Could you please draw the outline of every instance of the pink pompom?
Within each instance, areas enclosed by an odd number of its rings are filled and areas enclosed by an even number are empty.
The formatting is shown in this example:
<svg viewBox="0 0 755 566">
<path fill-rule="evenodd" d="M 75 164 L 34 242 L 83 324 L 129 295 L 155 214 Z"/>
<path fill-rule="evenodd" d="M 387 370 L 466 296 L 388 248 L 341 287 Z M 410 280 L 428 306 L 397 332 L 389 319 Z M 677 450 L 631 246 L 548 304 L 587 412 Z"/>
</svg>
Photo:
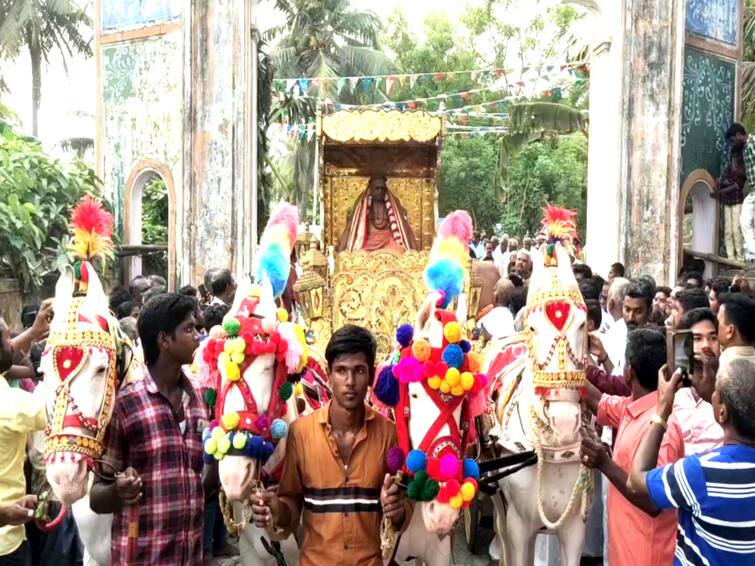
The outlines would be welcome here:
<svg viewBox="0 0 755 566">
<path fill-rule="evenodd" d="M 447 481 L 456 478 L 460 469 L 460 463 L 458 458 L 453 454 L 446 454 L 440 458 L 439 465 L 439 472 L 442 479 Z"/>
<path fill-rule="evenodd" d="M 255 420 L 255 424 L 258 430 L 262 431 L 266 431 L 268 427 L 268 421 L 267 417 L 263 415 L 264 416 L 260 416 Z"/>
<path fill-rule="evenodd" d="M 293 205 L 286 203 L 281 203 L 274 208 L 270 215 L 267 226 L 271 226 L 279 224 L 284 225 L 288 234 L 289 242 L 289 246 L 294 246 L 297 237 L 298 225 L 298 209 Z"/>
<path fill-rule="evenodd" d="M 404 358 L 392 368 L 393 374 L 400 382 L 406 384 L 414 382 L 420 382 L 423 378 L 423 364 L 413 357 Z"/>
<path fill-rule="evenodd" d="M 441 289 L 436 292 L 440 295 L 440 296 L 436 302 L 436 307 L 438 308 L 442 308 L 445 303 L 446 299 L 446 294 L 444 290 Z"/>
<path fill-rule="evenodd" d="M 473 227 L 472 219 L 468 212 L 464 211 L 454 211 L 445 218 L 438 229 L 438 238 L 446 238 L 450 236 L 455 236 L 468 247 L 468 244 L 472 237 Z"/>
</svg>

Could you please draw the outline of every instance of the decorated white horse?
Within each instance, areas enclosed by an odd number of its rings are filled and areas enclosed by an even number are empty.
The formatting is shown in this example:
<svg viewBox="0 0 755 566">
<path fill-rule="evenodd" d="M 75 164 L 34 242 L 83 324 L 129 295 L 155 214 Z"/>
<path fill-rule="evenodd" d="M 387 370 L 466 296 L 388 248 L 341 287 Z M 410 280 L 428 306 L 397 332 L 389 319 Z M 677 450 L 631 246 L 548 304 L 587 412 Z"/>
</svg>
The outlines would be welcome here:
<svg viewBox="0 0 755 566">
<path fill-rule="evenodd" d="M 540 251 L 533 252 L 533 267 L 524 319 L 524 332 L 492 346 L 483 368 L 498 390 L 496 405 L 498 443 L 506 453 L 513 454 L 534 450 L 538 462 L 499 481 L 502 498 L 495 497 L 498 533 L 504 547 L 505 563 L 509 566 L 531 565 L 534 561 L 535 536 L 544 528 L 557 534 L 561 547 L 561 566 L 578 566 L 585 536 L 585 519 L 589 510 L 592 491 L 592 473 L 579 460 L 581 431 L 587 417 L 581 398 L 581 390 L 585 382 L 584 358 L 587 352 L 586 309 L 573 274 L 568 249 L 575 233 L 573 212 L 547 207 L 544 223 L 549 239 Z"/>
<path fill-rule="evenodd" d="M 480 373 L 480 360 L 470 352 L 470 343 L 462 338 L 462 327 L 454 313 L 444 309 L 462 293 L 472 224 L 467 212 L 454 212 L 448 216 L 440 227 L 425 275 L 430 292 L 419 310 L 415 326 L 405 325 L 397 329 L 397 341 L 400 347 L 387 366 L 381 370 L 375 385 L 376 396 L 383 403 L 394 407 L 399 447 L 389 452 L 388 467 L 398 472 L 398 480 L 406 482 L 408 497 L 416 501 L 411 521 L 397 541 L 389 525 L 384 525 L 384 558 L 401 563 L 417 557 L 430 566 L 444 566 L 451 563 L 450 537 L 462 509 L 476 497 L 478 470 L 475 461 L 465 457 L 466 449 L 474 439 L 473 419 L 479 412 L 487 383 L 486 377 Z M 463 321 L 466 313 L 457 312 Z"/>
<path fill-rule="evenodd" d="M 220 481 L 222 485 L 221 505 L 229 530 L 239 532 L 241 556 L 244 564 L 257 565 L 295 564 L 298 559 L 298 547 L 293 536 L 281 541 L 273 540 L 267 532 L 249 521 L 251 513 L 250 497 L 254 491 L 274 485 L 280 477 L 285 451 L 285 440 L 289 426 L 298 415 L 296 398 L 303 393 L 299 378 L 308 368 L 309 361 L 303 328 L 289 321 L 285 310 L 277 307 L 277 301 L 285 289 L 289 272 L 289 256 L 296 240 L 297 210 L 292 205 L 281 205 L 273 212 L 262 236 L 257 284 L 237 292 L 235 301 L 222 326 L 212 328 L 200 362 L 200 371 L 215 381 L 217 390 L 216 417 L 205 433 L 204 444 L 206 461 L 218 460 Z"/>
<path fill-rule="evenodd" d="M 56 285 L 50 333 L 41 361 L 46 399 L 48 422 L 45 432 L 45 458 L 47 479 L 54 494 L 65 507 L 71 507 L 85 550 L 85 564 L 110 564 L 111 515 L 96 515 L 90 510 L 88 493 L 91 482 L 91 472 L 111 475 L 113 470 L 104 470 L 97 464 L 102 453 L 105 431 L 110 420 L 117 390 L 130 378 L 131 355 L 128 340 L 120 331 L 117 320 L 109 313 L 108 298 L 90 261 L 103 258 L 109 254 L 112 219 L 96 200 L 87 197 L 74 209 L 71 224 L 73 235 L 72 252 L 79 260 L 74 269 L 67 267 L 63 270 Z M 46 528 L 52 528 L 62 517 L 64 512 Z"/>
</svg>

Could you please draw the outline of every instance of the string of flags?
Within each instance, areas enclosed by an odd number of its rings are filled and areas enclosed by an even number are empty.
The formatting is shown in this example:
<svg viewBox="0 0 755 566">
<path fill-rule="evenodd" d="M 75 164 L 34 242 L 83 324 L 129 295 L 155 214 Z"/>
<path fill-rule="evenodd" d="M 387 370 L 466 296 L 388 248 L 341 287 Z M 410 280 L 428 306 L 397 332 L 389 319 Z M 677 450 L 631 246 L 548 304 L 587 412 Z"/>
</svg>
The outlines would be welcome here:
<svg viewBox="0 0 755 566">
<path fill-rule="evenodd" d="M 577 70 L 586 66 L 585 61 L 555 65 L 548 65 L 543 67 L 501 68 L 493 68 L 459 71 L 434 72 L 403 74 L 375 75 L 366 75 L 343 77 L 314 77 L 274 79 L 273 83 L 276 91 L 280 93 L 288 93 L 293 95 L 306 96 L 311 87 L 328 91 L 335 88 L 335 94 L 339 94 L 348 86 L 351 92 L 356 92 L 359 87 L 366 93 L 380 91 L 389 96 L 396 86 L 402 87 L 408 84 L 412 88 L 418 85 L 430 83 L 434 84 L 461 76 L 469 76 L 472 82 L 488 83 L 508 79 L 508 75 L 518 71 L 523 76 L 531 72 L 552 74 L 567 71 L 574 74 Z M 517 84 L 524 81 L 515 81 L 511 84 Z"/>
</svg>

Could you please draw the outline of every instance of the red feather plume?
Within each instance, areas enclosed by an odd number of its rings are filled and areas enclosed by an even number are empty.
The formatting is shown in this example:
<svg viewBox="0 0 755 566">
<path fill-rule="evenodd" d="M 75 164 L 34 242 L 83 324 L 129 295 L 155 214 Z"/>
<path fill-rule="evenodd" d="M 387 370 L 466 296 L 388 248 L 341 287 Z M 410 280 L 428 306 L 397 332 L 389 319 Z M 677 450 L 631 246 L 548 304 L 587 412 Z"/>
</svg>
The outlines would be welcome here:
<svg viewBox="0 0 755 566">
<path fill-rule="evenodd" d="M 87 196 L 73 209 L 70 224 L 72 235 L 71 251 L 82 260 L 88 260 L 101 256 L 111 255 L 112 247 L 113 219 L 111 214 L 104 208 L 100 200 Z"/>
</svg>

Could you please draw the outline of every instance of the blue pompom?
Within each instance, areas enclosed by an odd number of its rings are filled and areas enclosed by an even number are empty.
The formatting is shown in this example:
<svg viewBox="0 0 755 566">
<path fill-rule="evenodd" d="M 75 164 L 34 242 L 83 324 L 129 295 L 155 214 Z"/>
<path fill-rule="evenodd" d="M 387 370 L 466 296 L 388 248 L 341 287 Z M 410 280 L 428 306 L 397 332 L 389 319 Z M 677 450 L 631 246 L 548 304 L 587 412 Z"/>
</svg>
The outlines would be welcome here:
<svg viewBox="0 0 755 566">
<path fill-rule="evenodd" d="M 262 445 L 261 453 L 260 458 L 264 464 L 272 455 L 275 449 L 275 447 L 272 443 L 264 441 Z"/>
<path fill-rule="evenodd" d="M 412 343 L 414 330 L 412 325 L 408 324 L 403 324 L 397 328 L 396 333 L 396 337 L 397 341 L 400 345 L 403 348 L 407 347 Z"/>
<path fill-rule="evenodd" d="M 462 367 L 464 359 L 464 353 L 459 345 L 455 344 L 449 344 L 444 350 L 442 354 L 442 360 L 450 367 L 459 369 Z"/>
<path fill-rule="evenodd" d="M 202 434 L 202 443 L 204 444 L 205 441 L 211 437 L 211 429 L 208 425 L 204 430 Z"/>
<path fill-rule="evenodd" d="M 469 458 L 465 458 L 463 462 L 463 478 L 472 478 L 478 481 L 480 473 L 478 464 L 473 459 Z"/>
<path fill-rule="evenodd" d="M 394 376 L 392 372 L 392 366 L 386 365 L 380 372 L 374 388 L 377 398 L 384 404 L 390 406 L 395 406 L 399 400 L 399 386 L 398 381 Z"/>
<path fill-rule="evenodd" d="M 462 340 L 458 343 L 464 354 L 468 353 L 471 349 L 471 343 L 467 340 Z"/>
<path fill-rule="evenodd" d="M 246 443 L 244 450 L 244 455 L 250 458 L 255 459 L 259 459 L 261 455 L 261 451 L 263 440 L 259 435 L 251 435 Z"/>
<path fill-rule="evenodd" d="M 463 289 L 464 275 L 464 270 L 462 266 L 454 261 L 446 259 L 441 259 L 428 266 L 425 272 L 425 279 L 428 286 L 431 290 L 438 291 L 443 291 L 445 294 L 445 300 L 441 307 L 446 309 L 452 301 L 461 294 Z"/>
<path fill-rule="evenodd" d="M 204 463 L 208 465 L 214 463 L 216 460 L 214 456 L 203 451 L 203 459 Z"/>
<path fill-rule="evenodd" d="M 281 296 L 286 287 L 290 273 L 290 256 L 283 249 L 279 243 L 272 243 L 264 248 L 261 253 L 257 276 L 259 280 L 266 278 L 272 287 L 274 297 L 277 298 Z"/>
<path fill-rule="evenodd" d="M 412 473 L 416 473 L 425 469 L 426 467 L 426 457 L 425 453 L 419 450 L 413 450 L 409 452 L 406 458 L 405 464 L 408 470 Z"/>
<path fill-rule="evenodd" d="M 284 420 L 280 419 L 275 419 L 272 423 L 270 429 L 270 433 L 272 438 L 276 439 L 280 439 L 284 438 L 287 434 L 288 430 L 288 425 Z"/>
</svg>

